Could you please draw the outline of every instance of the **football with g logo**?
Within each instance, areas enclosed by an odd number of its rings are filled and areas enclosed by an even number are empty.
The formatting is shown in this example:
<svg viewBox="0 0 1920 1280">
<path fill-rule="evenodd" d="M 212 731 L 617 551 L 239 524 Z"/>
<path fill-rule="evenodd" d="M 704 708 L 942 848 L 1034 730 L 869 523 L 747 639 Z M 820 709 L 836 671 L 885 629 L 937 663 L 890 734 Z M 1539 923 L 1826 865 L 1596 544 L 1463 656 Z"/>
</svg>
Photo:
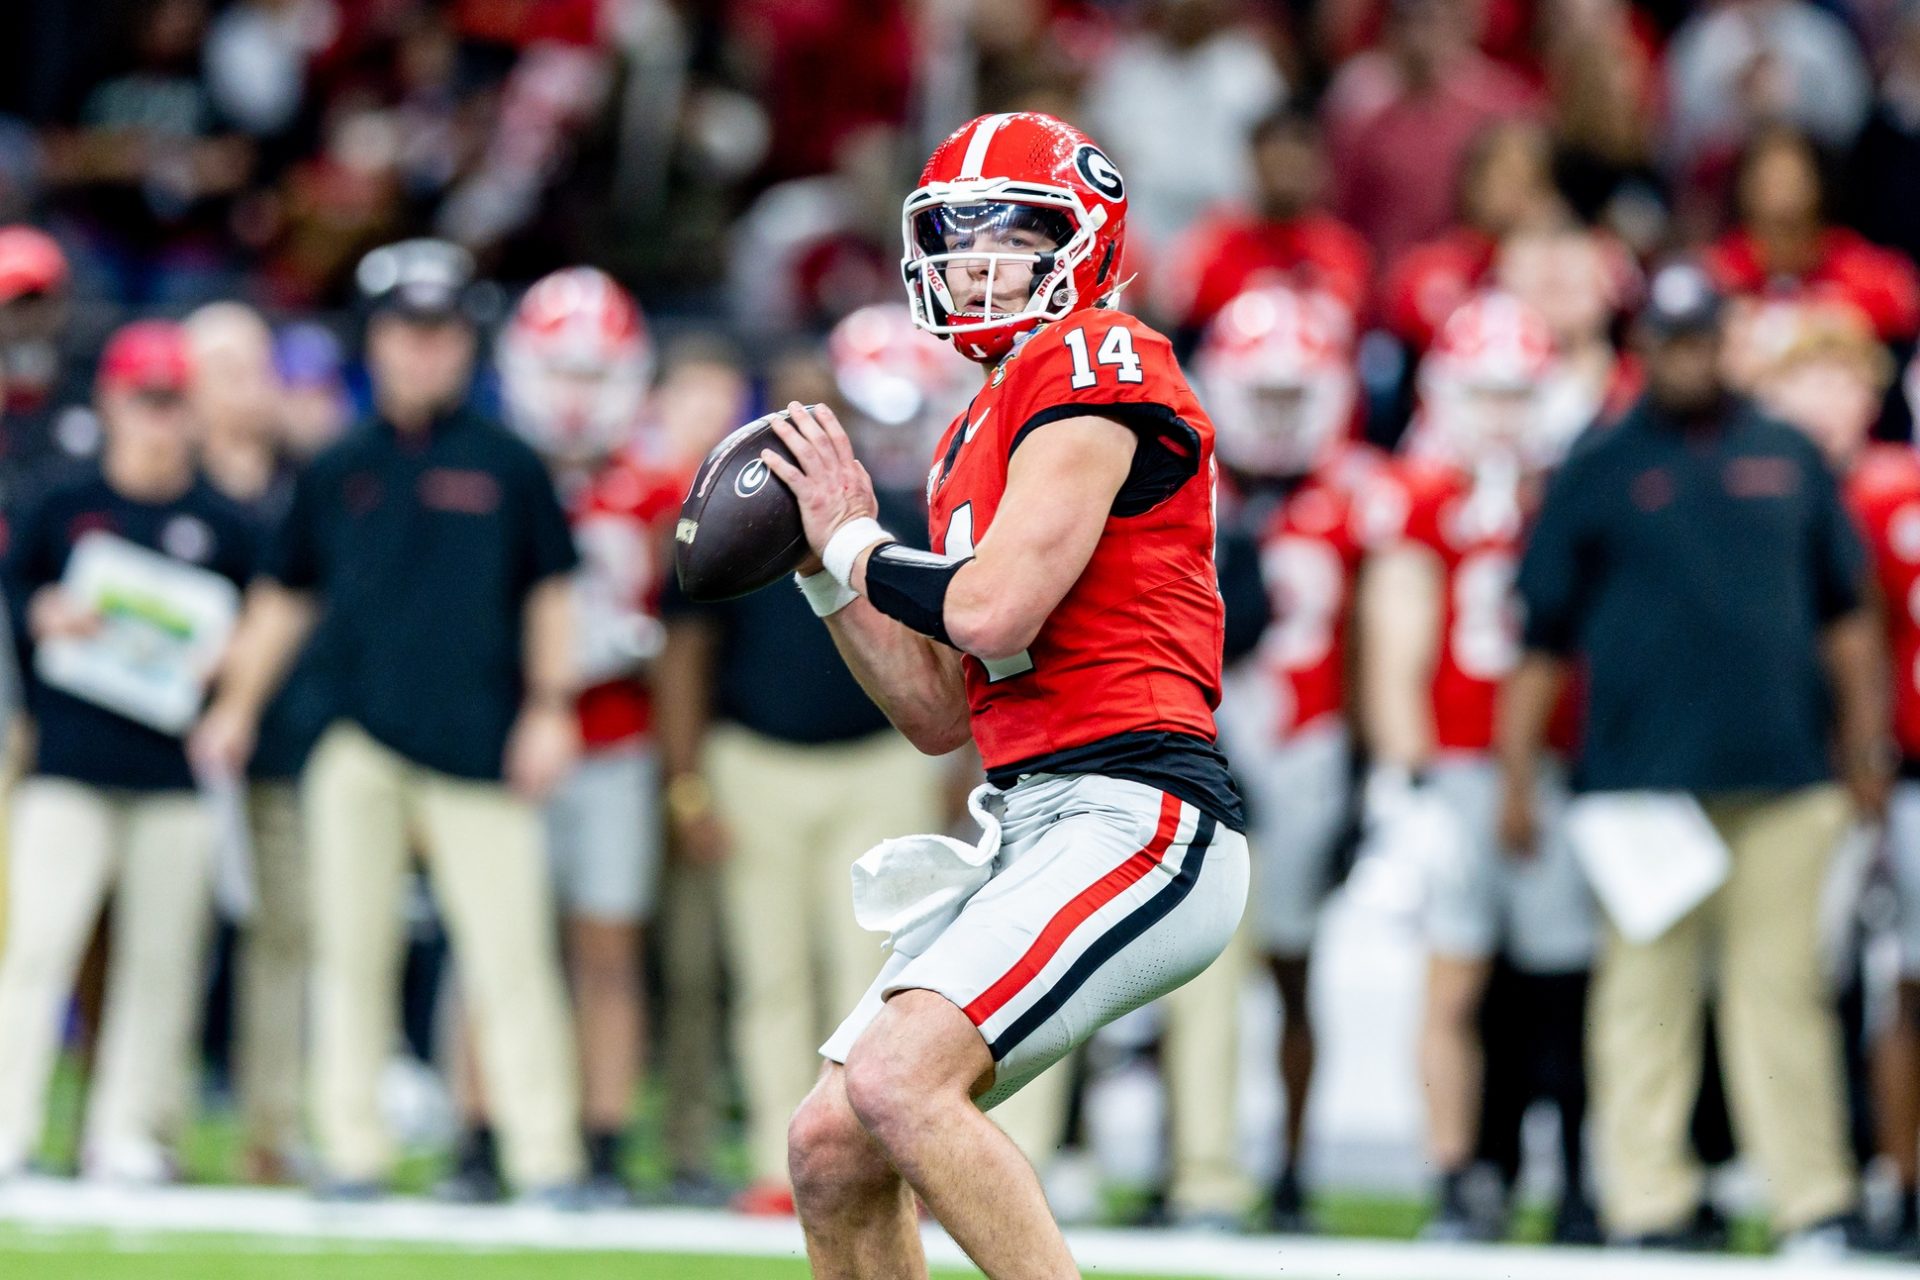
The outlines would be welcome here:
<svg viewBox="0 0 1920 1280">
<path fill-rule="evenodd" d="M 759 455 L 768 448 L 791 461 L 792 455 L 774 432 L 773 421 L 787 417 L 783 410 L 741 426 L 716 445 L 701 466 L 683 504 L 675 532 L 675 564 L 682 590 L 694 601 L 713 602 L 744 596 L 792 573 L 808 552 L 798 503 L 787 485 L 771 472 Z"/>
</svg>

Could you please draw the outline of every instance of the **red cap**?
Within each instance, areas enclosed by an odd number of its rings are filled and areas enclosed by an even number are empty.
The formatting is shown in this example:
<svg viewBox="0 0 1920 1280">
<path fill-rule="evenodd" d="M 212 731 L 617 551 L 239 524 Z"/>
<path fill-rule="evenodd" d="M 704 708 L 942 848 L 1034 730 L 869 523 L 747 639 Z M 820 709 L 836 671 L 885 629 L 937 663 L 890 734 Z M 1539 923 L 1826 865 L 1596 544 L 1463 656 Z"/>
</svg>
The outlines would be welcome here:
<svg viewBox="0 0 1920 1280">
<path fill-rule="evenodd" d="M 105 347 L 98 367 L 97 386 L 104 390 L 136 390 L 186 392 L 192 375 L 192 365 L 183 328 L 172 321 L 147 320 L 129 324 L 116 331 Z"/>
<path fill-rule="evenodd" d="M 25 225 L 0 226 L 0 305 L 27 294 L 52 292 L 65 284 L 68 277 L 68 263 L 62 250 L 54 239 L 38 229 Z"/>
</svg>

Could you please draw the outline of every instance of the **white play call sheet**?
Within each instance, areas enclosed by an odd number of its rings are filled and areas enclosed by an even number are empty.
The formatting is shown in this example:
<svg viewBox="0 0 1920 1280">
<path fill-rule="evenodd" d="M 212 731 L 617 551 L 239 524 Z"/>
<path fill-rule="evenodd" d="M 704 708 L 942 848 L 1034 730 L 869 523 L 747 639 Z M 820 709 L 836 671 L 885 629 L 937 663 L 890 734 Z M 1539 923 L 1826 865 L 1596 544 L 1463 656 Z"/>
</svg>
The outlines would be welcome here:
<svg viewBox="0 0 1920 1280">
<path fill-rule="evenodd" d="M 1718 889 L 1729 873 L 1730 852 L 1693 796 L 1683 791 L 1598 792 L 1573 798 L 1566 815 L 1568 835 L 1596 895 L 1622 936 L 1631 942 L 1646 943 L 1658 938 Z"/>
</svg>

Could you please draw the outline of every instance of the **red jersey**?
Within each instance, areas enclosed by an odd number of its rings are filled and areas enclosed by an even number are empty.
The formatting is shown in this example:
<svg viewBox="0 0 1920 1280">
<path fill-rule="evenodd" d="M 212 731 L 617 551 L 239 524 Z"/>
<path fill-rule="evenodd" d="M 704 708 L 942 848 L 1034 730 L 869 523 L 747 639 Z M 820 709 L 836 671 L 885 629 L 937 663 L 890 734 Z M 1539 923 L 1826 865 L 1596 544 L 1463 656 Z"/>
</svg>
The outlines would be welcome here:
<svg viewBox="0 0 1920 1280">
<path fill-rule="evenodd" d="M 612 459 L 569 502 L 570 520 L 583 565 L 578 576 L 578 618 L 588 686 L 577 700 L 583 744 L 589 751 L 624 743 L 645 735 L 651 728 L 651 701 L 645 684 L 625 669 L 612 674 L 591 656 L 618 647 L 603 641 L 605 634 L 636 613 L 656 616 L 665 579 L 671 524 L 678 513 L 689 479 L 683 474 L 625 453 Z"/>
<path fill-rule="evenodd" d="M 1213 429 L 1176 363 L 1168 340 L 1129 314 L 1083 309 L 1033 331 L 995 370 L 988 384 L 942 435 L 928 489 L 932 548 L 941 555 L 966 556 L 991 526 L 1006 485 L 1010 459 L 1028 432 L 1069 417 L 1092 415 L 1122 420 L 1140 436 L 1134 464 L 1085 570 L 1048 617 L 1027 652 L 990 665 L 969 654 L 962 658 L 974 737 L 989 771 L 1132 732 L 1167 731 L 1213 741 L 1220 687 L 1224 620 L 1214 562 Z"/>
<path fill-rule="evenodd" d="M 1473 504 L 1473 477 L 1457 468 L 1429 460 L 1401 458 L 1382 468 L 1366 496 L 1365 527 L 1370 550 L 1412 543 L 1436 554 L 1443 568 L 1441 633 L 1431 688 L 1435 747 L 1441 751 L 1490 751 L 1499 682 L 1517 665 L 1520 640 L 1519 618 L 1512 588 L 1517 567 L 1521 527 L 1518 505 Z"/>
<path fill-rule="evenodd" d="M 1869 446 L 1845 478 L 1844 496 L 1872 555 L 1876 581 L 1881 598 L 1894 679 L 1894 731 L 1903 755 L 1920 759 L 1920 453 L 1904 445 L 1878 444 Z"/>
<path fill-rule="evenodd" d="M 1346 655 L 1353 594 L 1364 547 L 1357 527 L 1356 490 L 1369 468 L 1364 451 L 1350 450 L 1309 477 L 1270 515 L 1260 536 L 1260 566 L 1274 618 L 1262 635 L 1254 658 L 1275 686 L 1277 716 L 1271 727 L 1276 740 L 1283 740 L 1343 713 L 1346 695 Z"/>
</svg>

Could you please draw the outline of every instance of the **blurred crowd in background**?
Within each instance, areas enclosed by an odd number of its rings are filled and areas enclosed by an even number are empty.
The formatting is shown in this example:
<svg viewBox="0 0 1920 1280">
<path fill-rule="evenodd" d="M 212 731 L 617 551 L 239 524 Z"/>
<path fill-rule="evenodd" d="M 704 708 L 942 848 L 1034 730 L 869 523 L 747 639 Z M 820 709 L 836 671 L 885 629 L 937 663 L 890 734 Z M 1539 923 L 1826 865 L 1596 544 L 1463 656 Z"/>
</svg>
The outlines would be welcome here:
<svg viewBox="0 0 1920 1280">
<path fill-rule="evenodd" d="M 783 1127 L 817 1071 L 816 1044 L 864 989 L 882 954 L 852 923 L 846 864 L 880 837 L 961 824 L 977 762 L 920 759 L 859 692 L 793 591 L 702 607 L 677 596 L 667 570 L 673 521 L 695 465 L 728 430 L 792 399 L 838 406 L 897 531 L 923 525 L 925 459 L 980 375 L 911 325 L 901 299 L 899 202 L 937 139 L 981 111 L 1046 110 L 1085 128 L 1124 172 L 1132 213 L 1124 305 L 1171 334 L 1219 428 L 1230 679 L 1222 730 L 1252 802 L 1260 874 L 1246 945 L 1106 1056 L 1157 1053 L 1173 1137 L 1136 1220 L 1312 1228 L 1310 961 L 1319 909 L 1361 850 L 1348 888 L 1434 947 L 1419 1054 L 1441 1238 L 1506 1233 L 1529 1105 L 1558 1110 L 1557 1239 L 1715 1246 L 1725 1231 L 1709 1204 L 1682 1223 L 1589 1201 L 1583 1009 L 1601 928 L 1578 880 L 1463 894 L 1487 920 L 1448 917 L 1417 848 L 1428 787 L 1492 848 L 1496 690 L 1521 656 L 1511 579 L 1543 473 L 1660 379 L 1658 343 L 1703 324 L 1725 341 L 1713 390 L 1760 398 L 1847 472 L 1867 440 L 1910 440 L 1920 315 L 1920 12 L 1867 0 L 1326 0 L 1314 5 L 1232 0 L 101 0 L 16 0 L 0 24 L 0 509 L 21 664 L 14 705 L 63 724 L 61 765 L 16 733 L 11 907 L 1 1001 L 0 1177 L 41 1162 L 49 1085 L 64 1060 L 92 1077 L 78 1172 L 139 1182 L 174 1178 L 192 1092 L 238 1110 L 237 1176 L 365 1198 L 391 1186 L 398 1135 L 450 1146 L 441 1195 L 625 1204 L 643 1164 L 648 1195 L 788 1213 Z M 57 593 L 73 543 L 99 527 L 248 587 L 240 634 L 253 658 L 205 759 L 261 745 L 238 798 L 191 776 L 182 731 L 136 739 L 147 773 L 125 776 L 114 736 L 42 686 L 35 648 L 97 627 Z M 1831 988 L 1801 1031 L 1839 1053 L 1828 1100 L 1853 1118 L 1839 1181 L 1774 1213 L 1786 1237 L 1852 1218 L 1861 1163 L 1891 1190 L 1882 1238 L 1919 1245 L 1920 989 L 1870 962 L 1911 885 L 1851 894 Z M 1279 992 L 1284 1110 L 1257 1171 L 1240 1156 L 1233 1105 L 1240 984 L 1253 974 Z M 1091 1065 L 1052 1072 L 1000 1115 L 1042 1167 L 1083 1133 Z M 1724 1162 L 1734 1147 L 1709 1042 L 1693 1130 L 1700 1156 Z M 1655 270 L 1684 256 L 1709 307 L 1650 296 Z M 143 854 L 185 844 L 203 851 L 136 886 Z M 356 522 L 388 500 L 422 509 L 357 542 Z M 434 377 L 459 383 L 463 436 L 435 409 Z M 1890 515 L 1895 557 L 1913 552 L 1918 506 Z M 557 641 L 536 622 L 561 595 L 572 633 Z M 1736 1098 L 1738 1145 L 1768 1147 Z M 1424 537 L 1442 572 L 1402 563 Z M 1424 657 L 1380 637 L 1425 633 Z M 1445 785 L 1429 764 L 1475 761 Z M 716 1158 L 738 1120 L 745 1153 Z"/>
</svg>

